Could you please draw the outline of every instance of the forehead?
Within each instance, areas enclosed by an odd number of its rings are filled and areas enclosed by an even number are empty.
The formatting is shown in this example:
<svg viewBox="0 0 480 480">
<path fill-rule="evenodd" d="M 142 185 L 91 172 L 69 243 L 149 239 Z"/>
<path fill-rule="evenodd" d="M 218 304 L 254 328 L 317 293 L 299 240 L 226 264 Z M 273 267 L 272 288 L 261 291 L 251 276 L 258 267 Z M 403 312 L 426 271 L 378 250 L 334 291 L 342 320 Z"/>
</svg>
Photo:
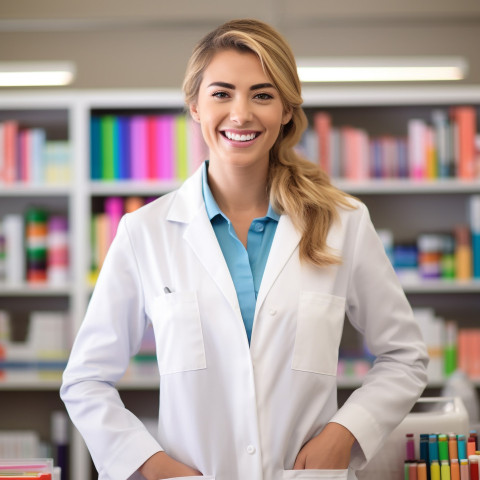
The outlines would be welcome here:
<svg viewBox="0 0 480 480">
<path fill-rule="evenodd" d="M 269 81 L 269 78 L 265 72 L 258 56 L 252 52 L 241 52 L 237 50 L 230 49 L 220 51 L 214 54 L 210 62 L 204 71 L 202 83 L 207 85 L 211 82 L 218 81 L 223 81 L 234 84 L 247 83 L 251 84 L 265 82 Z"/>
</svg>

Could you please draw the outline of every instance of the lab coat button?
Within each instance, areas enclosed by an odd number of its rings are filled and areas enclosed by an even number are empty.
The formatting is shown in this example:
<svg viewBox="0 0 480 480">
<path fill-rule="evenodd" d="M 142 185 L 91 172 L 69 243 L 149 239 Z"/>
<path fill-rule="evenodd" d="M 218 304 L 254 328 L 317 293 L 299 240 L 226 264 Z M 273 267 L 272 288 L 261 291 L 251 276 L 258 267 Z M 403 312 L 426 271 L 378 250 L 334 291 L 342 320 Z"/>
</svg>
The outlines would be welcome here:
<svg viewBox="0 0 480 480">
<path fill-rule="evenodd" d="M 274 310 L 273 308 L 269 310 L 269 314 L 272 316 L 276 315 L 277 312 L 275 308 Z"/>
<path fill-rule="evenodd" d="M 255 447 L 252 445 L 248 445 L 246 449 L 246 450 L 249 455 L 253 455 L 256 451 Z"/>
</svg>

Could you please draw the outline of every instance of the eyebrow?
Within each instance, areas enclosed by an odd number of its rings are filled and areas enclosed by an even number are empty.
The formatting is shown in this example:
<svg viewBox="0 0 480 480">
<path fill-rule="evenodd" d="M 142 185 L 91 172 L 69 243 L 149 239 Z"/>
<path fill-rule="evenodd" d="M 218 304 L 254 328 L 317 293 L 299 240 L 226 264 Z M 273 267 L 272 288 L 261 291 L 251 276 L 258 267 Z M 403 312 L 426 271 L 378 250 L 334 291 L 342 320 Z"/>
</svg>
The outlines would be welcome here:
<svg viewBox="0 0 480 480">
<path fill-rule="evenodd" d="M 275 88 L 273 84 L 269 83 L 262 83 L 260 84 L 256 84 L 251 86 L 249 90 L 252 91 L 267 88 Z M 235 90 L 235 85 L 229 83 L 223 82 L 214 82 L 209 85 L 209 87 L 215 86 L 234 90 Z"/>
</svg>

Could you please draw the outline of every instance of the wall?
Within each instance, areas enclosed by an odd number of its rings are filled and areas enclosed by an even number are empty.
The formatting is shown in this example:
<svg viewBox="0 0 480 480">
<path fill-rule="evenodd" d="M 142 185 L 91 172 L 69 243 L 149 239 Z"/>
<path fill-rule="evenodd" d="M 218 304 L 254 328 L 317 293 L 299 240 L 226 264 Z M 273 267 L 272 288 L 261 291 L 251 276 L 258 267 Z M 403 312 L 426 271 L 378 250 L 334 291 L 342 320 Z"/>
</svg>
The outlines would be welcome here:
<svg viewBox="0 0 480 480">
<path fill-rule="evenodd" d="M 0 6 L 0 61 L 26 60 L 72 60 L 77 64 L 78 76 L 71 88 L 147 88 L 180 87 L 186 62 L 193 46 L 200 37 L 220 23 L 231 18 L 252 16 L 272 23 L 287 37 L 297 56 L 343 56 L 366 55 L 396 56 L 409 55 L 464 55 L 470 63 L 470 72 L 464 83 L 480 83 L 480 57 L 477 51 L 477 45 L 480 39 L 480 2 L 476 0 L 394 0 L 354 0 L 336 1 L 314 0 L 244 0 L 240 2 L 228 2 L 216 0 L 177 0 L 173 2 L 162 0 L 70 0 L 2 0 Z"/>
</svg>

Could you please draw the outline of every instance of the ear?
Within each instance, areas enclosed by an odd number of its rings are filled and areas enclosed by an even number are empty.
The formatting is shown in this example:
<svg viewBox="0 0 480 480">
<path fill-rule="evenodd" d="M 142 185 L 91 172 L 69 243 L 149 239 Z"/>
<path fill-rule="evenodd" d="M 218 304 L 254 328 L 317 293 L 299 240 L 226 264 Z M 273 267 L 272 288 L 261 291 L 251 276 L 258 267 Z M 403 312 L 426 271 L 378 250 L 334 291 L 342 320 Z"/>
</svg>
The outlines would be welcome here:
<svg viewBox="0 0 480 480">
<path fill-rule="evenodd" d="M 285 124 L 289 123 L 292 118 L 293 112 L 291 108 L 290 108 L 286 111 L 285 111 L 282 117 L 282 125 L 287 125 Z"/>
<path fill-rule="evenodd" d="M 191 115 L 194 120 L 195 121 L 199 123 L 200 121 L 200 117 L 198 112 L 198 108 L 197 104 L 190 104 L 189 108 L 190 112 Z"/>
</svg>

